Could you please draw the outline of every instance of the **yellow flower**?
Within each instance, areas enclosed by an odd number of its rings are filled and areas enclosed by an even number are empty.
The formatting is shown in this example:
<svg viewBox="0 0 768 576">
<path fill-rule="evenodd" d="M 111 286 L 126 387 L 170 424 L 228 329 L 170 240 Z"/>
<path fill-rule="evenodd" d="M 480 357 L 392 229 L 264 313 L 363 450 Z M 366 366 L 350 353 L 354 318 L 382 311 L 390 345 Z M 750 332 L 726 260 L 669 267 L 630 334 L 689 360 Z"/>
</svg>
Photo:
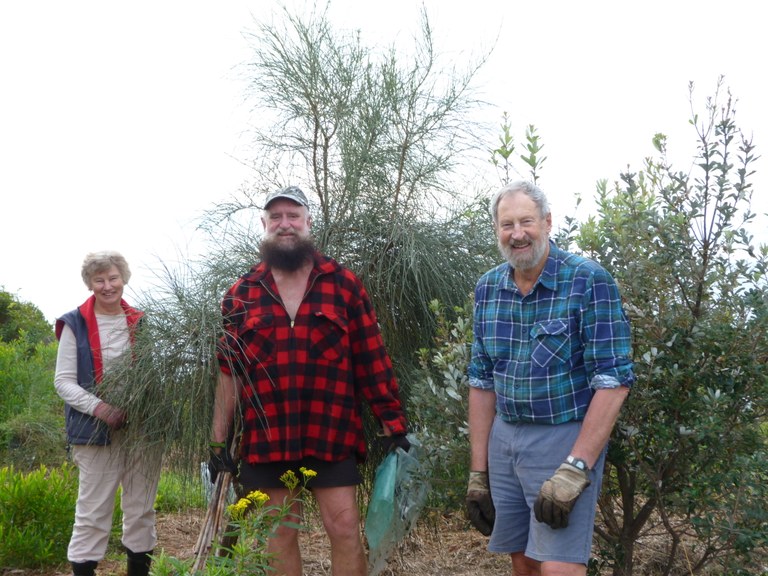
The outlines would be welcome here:
<svg viewBox="0 0 768 576">
<path fill-rule="evenodd" d="M 250 504 L 249 500 L 245 498 L 240 498 L 236 503 L 229 506 L 227 508 L 229 515 L 233 520 L 238 520 L 243 519 L 248 509 Z"/>
<path fill-rule="evenodd" d="M 280 481 L 290 490 L 294 490 L 298 485 L 299 481 L 293 470 L 289 470 L 279 477 Z"/>
<path fill-rule="evenodd" d="M 258 506 L 261 506 L 269 500 L 269 496 L 263 492 L 259 491 L 260 490 L 256 490 L 249 493 L 246 497 L 248 500 Z"/>
<path fill-rule="evenodd" d="M 317 476 L 317 472 L 313 470 L 309 469 L 305 467 L 301 467 L 300 470 L 306 480 L 308 480 Z"/>
</svg>

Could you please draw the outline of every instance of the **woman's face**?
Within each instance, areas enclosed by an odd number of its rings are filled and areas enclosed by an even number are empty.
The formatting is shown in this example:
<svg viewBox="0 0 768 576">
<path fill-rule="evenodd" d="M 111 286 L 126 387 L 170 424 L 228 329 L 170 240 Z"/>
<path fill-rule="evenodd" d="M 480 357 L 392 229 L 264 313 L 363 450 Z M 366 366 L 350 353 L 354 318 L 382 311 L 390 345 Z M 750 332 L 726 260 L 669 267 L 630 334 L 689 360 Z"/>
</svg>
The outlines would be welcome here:
<svg viewBox="0 0 768 576">
<path fill-rule="evenodd" d="M 90 288 L 93 292 L 96 299 L 96 310 L 109 311 L 119 309 L 124 287 L 124 283 L 121 275 L 117 267 L 113 265 L 107 270 L 95 273 L 90 279 Z"/>
</svg>

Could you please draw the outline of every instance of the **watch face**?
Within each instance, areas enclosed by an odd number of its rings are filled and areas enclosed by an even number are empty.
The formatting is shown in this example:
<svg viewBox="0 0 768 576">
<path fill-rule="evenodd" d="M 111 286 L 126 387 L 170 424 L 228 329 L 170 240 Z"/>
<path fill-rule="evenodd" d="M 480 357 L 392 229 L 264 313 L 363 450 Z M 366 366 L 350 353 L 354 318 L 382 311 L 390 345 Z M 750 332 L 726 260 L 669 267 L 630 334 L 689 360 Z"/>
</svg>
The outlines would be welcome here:
<svg viewBox="0 0 768 576">
<path fill-rule="evenodd" d="M 568 456 L 567 461 L 570 464 L 578 468 L 583 471 L 587 470 L 587 466 L 585 462 L 581 459 L 572 456 Z"/>
</svg>

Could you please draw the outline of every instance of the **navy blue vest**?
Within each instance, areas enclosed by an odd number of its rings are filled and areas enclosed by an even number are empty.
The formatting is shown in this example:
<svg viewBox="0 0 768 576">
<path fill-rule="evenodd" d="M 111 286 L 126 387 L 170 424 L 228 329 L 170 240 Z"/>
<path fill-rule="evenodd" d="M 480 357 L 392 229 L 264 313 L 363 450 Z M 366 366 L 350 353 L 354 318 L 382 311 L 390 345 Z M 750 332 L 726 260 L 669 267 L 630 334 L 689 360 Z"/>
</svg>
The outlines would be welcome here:
<svg viewBox="0 0 768 576">
<path fill-rule="evenodd" d="M 64 322 L 74 333 L 76 339 L 77 375 L 79 385 L 87 390 L 92 391 L 95 385 L 94 363 L 85 320 L 79 310 L 75 309 L 65 314 L 56 321 Z M 106 445 L 110 444 L 109 427 L 97 418 L 79 411 L 65 403 L 65 412 L 67 441 L 71 444 Z"/>
</svg>

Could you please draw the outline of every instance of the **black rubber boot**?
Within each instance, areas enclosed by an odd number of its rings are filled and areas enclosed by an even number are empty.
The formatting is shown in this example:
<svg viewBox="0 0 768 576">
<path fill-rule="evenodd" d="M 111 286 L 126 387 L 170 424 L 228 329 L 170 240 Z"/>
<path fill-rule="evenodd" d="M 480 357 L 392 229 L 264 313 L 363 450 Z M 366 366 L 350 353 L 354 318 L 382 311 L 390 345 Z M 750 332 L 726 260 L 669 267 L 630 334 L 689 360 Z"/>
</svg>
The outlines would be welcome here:
<svg viewBox="0 0 768 576">
<path fill-rule="evenodd" d="M 73 576 L 95 576 L 95 570 L 97 566 L 98 562 L 96 561 L 87 561 L 83 562 L 71 562 Z"/>
<path fill-rule="evenodd" d="M 127 563 L 127 576 L 148 576 L 151 563 L 150 555 L 154 552 L 152 550 L 145 552 L 134 552 L 126 548 L 128 558 Z"/>
</svg>

